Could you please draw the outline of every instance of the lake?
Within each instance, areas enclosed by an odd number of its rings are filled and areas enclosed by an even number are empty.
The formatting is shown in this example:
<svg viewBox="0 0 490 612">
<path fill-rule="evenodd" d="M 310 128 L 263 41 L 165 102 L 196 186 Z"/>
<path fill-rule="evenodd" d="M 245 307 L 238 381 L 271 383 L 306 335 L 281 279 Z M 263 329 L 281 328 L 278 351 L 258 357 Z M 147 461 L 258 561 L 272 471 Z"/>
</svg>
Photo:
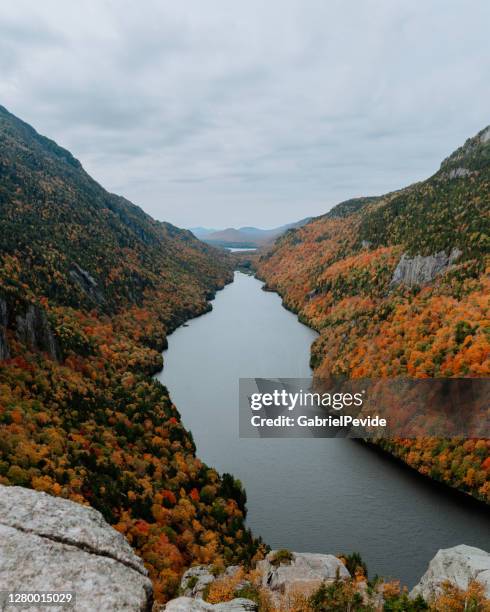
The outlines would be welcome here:
<svg viewBox="0 0 490 612">
<path fill-rule="evenodd" d="M 238 434 L 238 381 L 240 377 L 301 378 L 310 376 L 309 349 L 317 334 L 299 322 L 295 315 L 283 308 L 279 296 L 261 290 L 262 283 L 253 277 L 237 272 L 233 283 L 217 294 L 212 311 L 176 330 L 169 338 L 169 349 L 164 352 L 164 370 L 157 376 L 168 388 L 172 399 L 181 413 L 184 426 L 192 431 L 199 457 L 222 472 L 229 472 L 242 481 L 248 496 L 248 526 L 274 548 L 338 554 L 359 551 L 366 562 L 370 573 L 397 578 L 410 587 L 417 582 L 437 550 L 463 543 L 490 550 L 490 514 L 487 509 L 435 484 L 356 441 L 343 439 L 239 439 Z"/>
<path fill-rule="evenodd" d="M 233 252 L 252 252 L 257 250 L 257 248 L 255 247 L 245 247 L 241 248 L 231 247 L 226 247 L 228 251 Z"/>
</svg>

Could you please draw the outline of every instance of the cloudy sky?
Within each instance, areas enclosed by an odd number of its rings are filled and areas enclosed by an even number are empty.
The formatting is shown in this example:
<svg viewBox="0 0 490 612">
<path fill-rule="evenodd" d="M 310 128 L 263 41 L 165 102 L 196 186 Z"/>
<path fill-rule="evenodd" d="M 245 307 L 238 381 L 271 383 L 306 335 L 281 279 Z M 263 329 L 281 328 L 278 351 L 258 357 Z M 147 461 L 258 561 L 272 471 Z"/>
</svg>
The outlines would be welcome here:
<svg viewBox="0 0 490 612">
<path fill-rule="evenodd" d="M 247 225 L 270 227 L 327 211 L 334 203 L 353 196 L 379 194 L 429 176 L 447 154 L 490 122 L 490 2 L 486 0 L 266 0 L 106 1 L 18 0 L 0 5 L 0 103 L 79 157 L 87 171 L 108 189 L 131 199 L 157 218 L 185 226 L 221 227 Z"/>
</svg>

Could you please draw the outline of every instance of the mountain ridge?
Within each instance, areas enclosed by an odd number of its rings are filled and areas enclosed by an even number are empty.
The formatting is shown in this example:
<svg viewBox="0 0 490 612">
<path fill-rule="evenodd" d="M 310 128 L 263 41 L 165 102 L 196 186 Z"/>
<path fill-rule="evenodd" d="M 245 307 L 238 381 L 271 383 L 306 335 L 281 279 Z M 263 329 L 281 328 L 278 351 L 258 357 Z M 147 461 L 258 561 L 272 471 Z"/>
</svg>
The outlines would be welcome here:
<svg viewBox="0 0 490 612">
<path fill-rule="evenodd" d="M 59 261 L 49 264 L 65 276 L 73 260 L 90 274 L 105 289 L 108 305 L 115 307 L 120 299 L 142 298 L 144 288 L 158 286 L 157 274 L 161 272 L 192 274 L 192 267 L 187 264 L 185 255 L 223 263 L 218 252 L 196 240 L 188 230 L 181 230 L 168 223 L 156 221 L 127 199 L 107 192 L 87 174 L 79 162 L 67 151 L 0 107 L 0 145 L 2 153 L 0 161 L 0 219 L 4 230 L 0 239 L 0 251 L 11 254 L 20 249 L 29 250 L 34 258 L 43 260 L 45 244 L 50 244 L 57 250 Z M 131 284 L 138 295 L 128 295 L 124 282 L 112 283 L 110 270 L 118 267 L 123 278 L 132 277 Z M 130 271 L 125 264 L 124 249 L 133 249 L 139 269 Z M 84 240 L 89 237 L 92 245 L 91 254 L 84 247 Z M 35 285 L 40 279 L 30 274 L 29 282 Z M 39 218 L 44 219 L 44 223 L 36 224 Z M 57 291 L 54 287 L 50 287 L 51 294 Z"/>
<path fill-rule="evenodd" d="M 263 229 L 251 226 L 245 226 L 238 228 L 231 227 L 221 230 L 214 230 L 203 228 L 191 228 L 195 235 L 202 240 L 212 245 L 223 247 L 258 247 L 271 242 L 278 236 L 293 228 L 299 227 L 308 222 L 312 218 L 308 217 L 298 221 L 274 228 L 270 229 Z"/>
<path fill-rule="evenodd" d="M 230 474 L 220 475 L 197 458 L 191 433 L 185 429 L 165 387 L 151 376 L 163 366 L 161 351 L 170 332 L 187 319 L 208 312 L 213 294 L 234 278 L 230 256 L 196 239 L 190 232 L 152 218 L 125 198 L 108 193 L 84 171 L 80 163 L 69 153 L 2 108 L 0 112 L 0 380 L 0 484 L 28 487 L 96 508 L 124 536 L 143 559 L 154 585 L 156 599 L 163 602 L 175 594 L 183 569 L 194 563 L 210 562 L 221 565 L 250 560 L 261 545 L 244 526 L 246 494 Z"/>
<path fill-rule="evenodd" d="M 266 282 L 266 288 L 280 293 L 286 307 L 297 313 L 301 321 L 317 330 L 320 335 L 312 346 L 311 363 L 316 376 L 377 377 L 488 377 L 490 373 L 489 303 L 490 285 L 490 130 L 487 126 L 446 158 L 437 172 L 427 179 L 388 194 L 373 198 L 348 200 L 298 229 L 294 229 L 279 237 L 271 248 L 259 255 L 256 264 L 258 276 Z M 420 472 L 490 504 L 490 440 L 416 439 L 379 441 L 382 447 Z"/>
</svg>

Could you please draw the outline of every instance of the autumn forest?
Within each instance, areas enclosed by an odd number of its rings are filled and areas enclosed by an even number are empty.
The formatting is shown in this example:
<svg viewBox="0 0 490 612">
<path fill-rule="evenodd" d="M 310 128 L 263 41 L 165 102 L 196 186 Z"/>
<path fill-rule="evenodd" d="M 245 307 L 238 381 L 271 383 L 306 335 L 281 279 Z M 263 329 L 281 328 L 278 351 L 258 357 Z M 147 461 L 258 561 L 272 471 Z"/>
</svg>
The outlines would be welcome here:
<svg viewBox="0 0 490 612">
<path fill-rule="evenodd" d="M 28 487 L 95 507 L 125 537 L 143 559 L 153 582 L 156 600 L 165 601 L 175 595 L 184 569 L 197 564 L 211 564 L 218 570 L 240 563 L 248 573 L 269 548 L 246 524 L 246 492 L 239 480 L 204 463 L 166 388 L 152 377 L 162 368 L 167 336 L 185 321 L 209 311 L 214 294 L 232 281 L 235 266 L 254 272 L 305 323 L 320 333 L 310 352 L 315 376 L 380 377 L 488 377 L 490 373 L 490 230 L 490 128 L 486 128 L 449 156 L 430 179 L 385 195 L 345 201 L 299 228 L 291 229 L 255 254 L 234 255 L 201 242 L 189 231 L 153 219 L 129 201 L 104 190 L 68 152 L 0 106 L 0 484 Z M 376 443 L 424 476 L 451 487 L 490 505 L 490 439 L 387 439 Z"/>
<path fill-rule="evenodd" d="M 311 363 L 317 376 L 337 375 L 355 378 L 400 377 L 488 377 L 490 373 L 490 258 L 490 128 L 486 128 L 443 161 L 438 172 L 425 181 L 377 198 L 362 198 L 341 203 L 324 216 L 315 219 L 304 227 L 288 231 L 257 263 L 259 277 L 265 280 L 269 289 L 280 292 L 286 306 L 298 314 L 300 319 L 321 333 L 312 348 Z M 384 448 L 423 474 L 463 491 L 490 504 L 490 440 L 425 439 L 380 441 Z"/>
<path fill-rule="evenodd" d="M 0 107 L 0 324 L 0 484 L 27 486 L 93 506 L 124 535 L 144 559 L 153 580 L 157 598 L 167 598 L 176 591 L 182 570 L 193 562 L 225 564 L 251 559 L 262 546 L 244 526 L 246 497 L 240 485 L 229 474 L 220 475 L 196 457 L 195 446 L 165 388 L 150 376 L 162 366 L 161 349 L 165 346 L 166 335 L 180 323 L 209 309 L 209 297 L 233 278 L 230 264 L 222 254 L 198 241 L 188 232 L 153 220 L 127 200 L 108 194 L 84 172 L 79 163 L 69 154 Z"/>
</svg>

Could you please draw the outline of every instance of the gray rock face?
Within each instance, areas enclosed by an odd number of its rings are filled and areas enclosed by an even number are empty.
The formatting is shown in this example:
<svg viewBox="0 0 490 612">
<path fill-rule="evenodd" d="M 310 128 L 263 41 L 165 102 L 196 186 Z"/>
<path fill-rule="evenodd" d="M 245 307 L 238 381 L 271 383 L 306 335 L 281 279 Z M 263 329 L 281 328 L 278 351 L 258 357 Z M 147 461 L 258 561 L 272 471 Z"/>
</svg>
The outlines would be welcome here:
<svg viewBox="0 0 490 612">
<path fill-rule="evenodd" d="M 264 560 L 258 563 L 258 567 L 262 572 L 262 585 L 272 592 L 284 594 L 299 592 L 308 595 L 312 594 L 323 582 L 332 582 L 336 577 L 348 579 L 350 575 L 343 563 L 333 555 L 327 554 L 301 553 L 292 553 L 292 559 L 290 563 L 276 566 L 271 563 L 274 557 L 275 551 L 271 551 Z"/>
<path fill-rule="evenodd" d="M 167 603 L 163 609 L 166 612 L 257 612 L 258 608 L 257 604 L 250 600 L 242 598 L 233 599 L 231 601 L 213 605 L 203 601 L 202 599 L 194 599 L 187 597 L 180 597 Z"/>
<path fill-rule="evenodd" d="M 469 176 L 474 173 L 469 170 L 466 168 L 462 167 L 458 167 L 450 170 L 448 174 L 448 178 L 451 179 L 464 178 Z"/>
<path fill-rule="evenodd" d="M 54 359 L 58 359 L 59 355 L 58 346 L 52 329 L 47 317 L 46 313 L 42 307 L 32 304 L 26 305 L 24 312 L 17 312 L 14 321 L 14 313 L 9 311 L 8 305 L 5 299 L 0 299 L 0 360 L 10 358 L 10 352 L 6 335 L 6 330 L 10 321 L 10 325 L 14 330 L 19 340 L 25 344 L 31 349 L 47 352 Z"/>
<path fill-rule="evenodd" d="M 257 604 L 251 600 L 244 598 L 237 598 L 228 602 L 217 604 L 214 607 L 215 612 L 257 612 L 258 608 Z"/>
<path fill-rule="evenodd" d="M 10 358 L 10 353 L 9 348 L 6 336 L 7 318 L 7 305 L 4 299 L 0 299 L 0 360 Z"/>
<path fill-rule="evenodd" d="M 18 314 L 16 317 L 16 332 L 19 340 L 31 348 L 47 352 L 53 359 L 58 359 L 58 350 L 55 338 L 45 312 L 41 307 L 30 304 L 27 309 L 24 315 Z"/>
<path fill-rule="evenodd" d="M 488 126 L 482 133 L 480 136 L 480 140 L 482 144 L 484 144 L 490 141 L 490 126 Z"/>
<path fill-rule="evenodd" d="M 76 610 L 81 612 L 106 611 L 150 611 L 152 603 L 152 586 L 142 561 L 134 553 L 124 537 L 106 523 L 101 514 L 94 509 L 42 493 L 18 487 L 0 486 L 0 582 L 3 590 L 72 591 L 76 593 Z M 29 608 L 47 612 L 50 608 Z"/>
<path fill-rule="evenodd" d="M 0 326 L 6 327 L 7 325 L 7 304 L 5 300 L 0 298 Z"/>
<path fill-rule="evenodd" d="M 206 587 L 217 579 L 211 571 L 212 566 L 201 566 L 192 567 L 185 572 L 181 579 L 179 591 L 183 596 L 168 603 L 164 609 L 173 611 L 188 610 L 216 610 L 224 612 L 240 612 L 246 610 L 256 610 L 257 607 L 255 603 L 242 598 L 238 598 L 226 603 L 213 605 L 203 601 L 202 597 Z M 234 566 L 228 566 L 225 571 L 221 576 L 232 577 L 240 570 L 240 566 L 236 565 Z M 251 585 L 248 581 L 244 580 L 236 585 L 236 590 Z"/>
<path fill-rule="evenodd" d="M 180 585 L 180 591 L 184 596 L 194 598 L 201 596 L 206 586 L 213 582 L 215 580 L 215 576 L 211 572 L 211 566 L 196 566 L 190 568 L 183 574 Z"/>
<path fill-rule="evenodd" d="M 97 281 L 85 270 L 81 268 L 75 261 L 71 266 L 69 273 L 70 277 L 91 300 L 97 304 L 102 304 L 105 300 L 103 293 L 98 285 Z"/>
<path fill-rule="evenodd" d="M 471 580 L 477 579 L 485 588 L 486 596 L 490 598 L 490 554 L 480 549 L 465 545 L 459 545 L 451 548 L 439 550 L 435 556 L 430 562 L 427 570 L 417 585 L 412 590 L 409 596 L 414 597 L 420 594 L 429 601 L 440 592 L 441 584 L 446 580 L 465 590 Z"/>
<path fill-rule="evenodd" d="M 449 256 L 443 251 L 430 256 L 425 256 L 417 255 L 414 257 L 410 257 L 405 254 L 403 254 L 393 274 L 391 285 L 394 286 L 402 283 L 409 286 L 426 284 L 432 281 L 438 275 L 445 271 L 459 258 L 462 253 L 459 249 L 453 248 Z"/>
<path fill-rule="evenodd" d="M 9 348 L 4 329 L 0 327 L 0 360 L 4 360 L 9 358 L 10 357 L 10 353 Z"/>
<path fill-rule="evenodd" d="M 257 612 L 258 606 L 253 601 L 243 598 L 236 598 L 228 602 L 213 604 L 203 601 L 202 596 L 204 591 L 207 586 L 217 579 L 211 571 L 212 566 L 195 566 L 186 571 L 182 577 L 179 589 L 183 596 L 170 601 L 161 610 L 172 612 Z M 229 566 L 221 576 L 232 577 L 240 570 L 240 566 Z M 248 581 L 244 581 L 237 585 L 237 589 L 250 584 Z"/>
</svg>

